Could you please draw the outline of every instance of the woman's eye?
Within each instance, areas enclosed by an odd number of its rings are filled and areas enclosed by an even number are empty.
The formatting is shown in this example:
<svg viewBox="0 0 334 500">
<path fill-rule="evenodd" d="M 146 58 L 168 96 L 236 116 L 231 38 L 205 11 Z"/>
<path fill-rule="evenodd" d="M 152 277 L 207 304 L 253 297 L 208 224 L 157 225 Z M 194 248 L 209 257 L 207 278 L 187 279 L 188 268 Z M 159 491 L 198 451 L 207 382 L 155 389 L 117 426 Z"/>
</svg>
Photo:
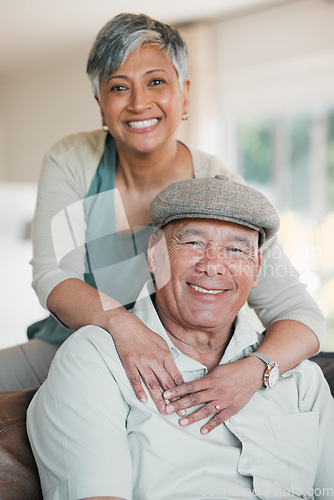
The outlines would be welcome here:
<svg viewBox="0 0 334 500">
<path fill-rule="evenodd" d="M 155 86 L 160 85 L 166 82 L 164 80 L 159 78 L 154 78 L 156 79 L 151 80 L 149 84 L 151 86 Z"/>
<path fill-rule="evenodd" d="M 127 89 L 128 88 L 123 85 L 115 85 L 110 88 L 110 92 L 118 92 L 123 91 Z"/>
</svg>

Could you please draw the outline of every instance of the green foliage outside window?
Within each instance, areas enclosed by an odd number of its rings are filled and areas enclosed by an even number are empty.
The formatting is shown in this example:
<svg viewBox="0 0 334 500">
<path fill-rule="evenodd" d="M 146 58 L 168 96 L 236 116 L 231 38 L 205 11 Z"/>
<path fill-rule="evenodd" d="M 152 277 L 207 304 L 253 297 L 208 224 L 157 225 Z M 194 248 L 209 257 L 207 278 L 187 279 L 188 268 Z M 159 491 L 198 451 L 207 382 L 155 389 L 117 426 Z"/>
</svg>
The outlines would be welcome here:
<svg viewBox="0 0 334 500">
<path fill-rule="evenodd" d="M 324 350 L 334 351 L 334 257 L 333 253 L 334 243 L 334 108 L 329 110 L 324 118 L 327 125 L 327 135 L 323 137 L 322 147 L 326 148 L 326 160 L 323 165 L 311 164 L 312 140 L 312 128 L 315 117 L 309 114 L 281 117 L 279 119 L 246 121 L 240 124 L 239 129 L 240 172 L 249 184 L 266 192 L 273 193 L 273 201 L 281 215 L 281 226 L 279 237 L 284 248 L 301 275 L 301 280 L 307 284 L 310 292 L 315 298 L 326 316 L 327 324 L 327 333 Z M 312 190 L 311 180 L 311 170 L 317 169 L 313 173 L 312 178 L 324 181 L 323 190 Z M 320 209 L 318 213 L 323 213 L 323 218 L 311 212 L 315 202 Z M 320 192 L 325 194 L 312 202 L 311 197 Z M 280 183 L 275 182 L 279 177 Z M 279 134 L 274 133 L 279 129 Z M 312 147 L 317 147 L 317 142 Z"/>
<path fill-rule="evenodd" d="M 257 184 L 265 185 L 269 183 L 271 179 L 272 147 L 272 127 L 270 121 L 262 121 L 258 122 L 243 122 L 240 127 L 241 155 L 242 156 L 241 160 L 243 168 L 243 175 L 246 181 L 251 181 Z"/>
</svg>

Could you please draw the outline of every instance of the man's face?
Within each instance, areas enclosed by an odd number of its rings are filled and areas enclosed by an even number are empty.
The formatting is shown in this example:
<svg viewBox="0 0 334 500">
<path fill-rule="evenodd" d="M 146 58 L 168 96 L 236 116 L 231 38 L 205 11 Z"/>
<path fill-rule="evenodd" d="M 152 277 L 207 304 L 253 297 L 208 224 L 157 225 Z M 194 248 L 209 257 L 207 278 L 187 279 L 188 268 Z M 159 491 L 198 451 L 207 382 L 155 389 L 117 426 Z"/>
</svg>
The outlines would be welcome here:
<svg viewBox="0 0 334 500">
<path fill-rule="evenodd" d="M 150 241 L 149 258 L 150 271 L 155 274 L 157 293 L 157 304 L 162 321 L 166 319 L 186 329 L 219 329 L 231 326 L 236 315 L 247 299 L 251 288 L 256 287 L 261 255 L 258 249 L 258 232 L 249 228 L 232 223 L 215 220 L 195 219 L 170 222 L 163 230 L 164 236 L 157 244 L 158 236 L 154 234 Z"/>
</svg>

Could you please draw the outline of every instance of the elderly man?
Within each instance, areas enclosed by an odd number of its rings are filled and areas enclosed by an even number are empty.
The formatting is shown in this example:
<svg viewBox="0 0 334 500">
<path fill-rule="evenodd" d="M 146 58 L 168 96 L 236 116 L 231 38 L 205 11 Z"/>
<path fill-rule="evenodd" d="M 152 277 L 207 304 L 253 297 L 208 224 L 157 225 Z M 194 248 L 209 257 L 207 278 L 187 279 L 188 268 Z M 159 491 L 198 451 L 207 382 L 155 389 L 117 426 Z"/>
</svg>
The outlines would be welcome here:
<svg viewBox="0 0 334 500">
<path fill-rule="evenodd" d="M 132 311 L 165 340 L 185 381 L 190 382 L 202 377 L 220 363 L 228 363 L 248 356 L 250 362 L 263 364 L 265 390 L 259 389 L 245 408 L 207 436 L 202 433 L 199 418 L 219 416 L 219 405 L 210 399 L 209 390 L 191 396 L 195 405 L 187 414 L 183 408 L 187 395 L 175 400 L 175 388 L 165 392 L 166 406 L 164 414 L 159 412 L 151 398 L 145 405 L 138 401 L 124 370 L 110 335 L 96 326 L 84 327 L 69 338 L 56 355 L 47 380 L 37 393 L 28 412 L 28 432 L 39 469 L 44 497 L 58 500 L 92 498 L 148 500 L 190 500 L 214 498 L 240 499 L 327 498 L 334 495 L 334 403 L 318 365 L 307 361 L 280 377 L 278 365 L 257 350 L 263 338 L 248 323 L 240 311 L 252 287 L 256 286 L 261 260 L 260 245 L 277 232 L 279 224 L 277 213 L 265 197 L 253 189 L 219 177 L 209 179 L 193 179 L 173 184 L 160 193 L 152 203 L 151 214 L 152 223 L 158 230 L 150 239 L 148 258 L 150 271 L 155 274 L 155 290 L 144 290 Z"/>
</svg>

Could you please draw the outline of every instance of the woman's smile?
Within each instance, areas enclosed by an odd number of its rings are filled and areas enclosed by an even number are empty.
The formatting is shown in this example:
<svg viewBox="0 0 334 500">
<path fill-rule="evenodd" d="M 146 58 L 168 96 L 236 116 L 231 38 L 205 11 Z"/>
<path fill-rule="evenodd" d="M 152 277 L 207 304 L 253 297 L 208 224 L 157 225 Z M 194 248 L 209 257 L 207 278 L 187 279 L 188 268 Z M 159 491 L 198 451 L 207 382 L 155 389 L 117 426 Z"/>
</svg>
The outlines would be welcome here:
<svg viewBox="0 0 334 500">
<path fill-rule="evenodd" d="M 142 131 L 147 132 L 147 131 L 152 129 L 154 126 L 158 124 L 160 120 L 158 118 L 155 118 L 151 119 L 142 120 L 127 122 L 128 127 L 134 130 Z"/>
</svg>

